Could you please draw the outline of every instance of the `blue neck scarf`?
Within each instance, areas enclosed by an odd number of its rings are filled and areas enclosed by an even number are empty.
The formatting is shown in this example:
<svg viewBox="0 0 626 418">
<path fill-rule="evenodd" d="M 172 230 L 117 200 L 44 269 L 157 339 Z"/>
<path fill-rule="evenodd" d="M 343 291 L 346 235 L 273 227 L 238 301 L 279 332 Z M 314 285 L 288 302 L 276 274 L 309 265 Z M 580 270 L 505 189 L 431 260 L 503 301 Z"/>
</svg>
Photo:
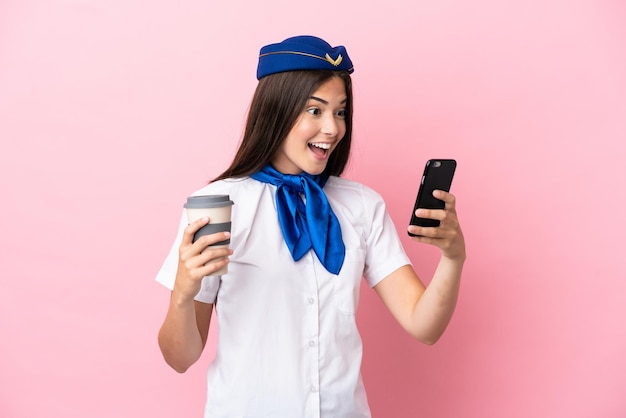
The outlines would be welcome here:
<svg viewBox="0 0 626 418">
<path fill-rule="evenodd" d="M 277 186 L 275 197 L 279 221 L 285 242 L 290 251 L 294 261 L 298 261 L 312 248 L 320 261 L 327 270 L 334 274 L 338 274 L 342 267 L 345 256 L 345 248 L 339 223 L 324 193 L 323 188 L 328 178 L 320 175 L 313 176 L 303 172 L 299 175 L 283 174 L 267 164 L 264 168 L 250 176 L 259 181 Z M 300 195 L 304 195 L 305 203 Z"/>
</svg>

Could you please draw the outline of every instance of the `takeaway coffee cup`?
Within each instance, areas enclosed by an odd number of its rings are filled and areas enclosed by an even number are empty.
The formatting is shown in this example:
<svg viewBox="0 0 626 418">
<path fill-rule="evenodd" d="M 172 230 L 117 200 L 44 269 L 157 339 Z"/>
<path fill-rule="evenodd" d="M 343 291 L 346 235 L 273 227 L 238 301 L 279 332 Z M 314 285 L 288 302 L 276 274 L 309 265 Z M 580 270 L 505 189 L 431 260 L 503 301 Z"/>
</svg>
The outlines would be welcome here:
<svg viewBox="0 0 626 418">
<path fill-rule="evenodd" d="M 189 196 L 184 206 L 186 210 L 189 225 L 202 217 L 208 217 L 210 220 L 208 224 L 198 230 L 194 235 L 193 242 L 195 242 L 199 237 L 219 232 L 231 231 L 231 218 L 232 206 L 234 202 L 230 200 L 229 195 L 204 195 L 202 196 Z M 228 239 L 211 245 L 210 248 L 218 248 L 227 247 L 230 243 L 230 239 Z M 227 273 L 227 266 L 212 274 L 215 275 L 222 275 Z"/>
</svg>

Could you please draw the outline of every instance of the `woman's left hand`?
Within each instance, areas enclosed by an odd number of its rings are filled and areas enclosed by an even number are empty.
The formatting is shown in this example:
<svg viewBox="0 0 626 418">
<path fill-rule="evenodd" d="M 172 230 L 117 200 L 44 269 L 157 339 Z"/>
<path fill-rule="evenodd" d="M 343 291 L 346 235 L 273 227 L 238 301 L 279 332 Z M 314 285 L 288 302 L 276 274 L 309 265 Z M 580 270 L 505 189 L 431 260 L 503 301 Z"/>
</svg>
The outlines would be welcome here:
<svg viewBox="0 0 626 418">
<path fill-rule="evenodd" d="M 456 211 L 456 199 L 453 194 L 439 190 L 435 190 L 432 196 L 445 202 L 445 209 L 417 209 L 415 213 L 417 217 L 439 220 L 441 225 L 437 227 L 422 227 L 414 225 L 409 225 L 408 232 L 419 236 L 412 237 L 412 239 L 418 242 L 434 245 L 440 248 L 444 257 L 455 260 L 465 260 L 466 255 L 464 238 L 461 230 Z"/>
</svg>

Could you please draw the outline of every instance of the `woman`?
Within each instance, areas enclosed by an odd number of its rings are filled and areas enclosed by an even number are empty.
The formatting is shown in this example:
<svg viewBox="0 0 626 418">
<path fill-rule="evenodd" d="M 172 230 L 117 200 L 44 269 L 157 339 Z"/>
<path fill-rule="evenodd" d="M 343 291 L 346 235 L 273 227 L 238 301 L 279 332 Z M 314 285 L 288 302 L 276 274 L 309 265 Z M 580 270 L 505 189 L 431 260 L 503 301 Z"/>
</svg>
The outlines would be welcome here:
<svg viewBox="0 0 626 418">
<path fill-rule="evenodd" d="M 193 233 L 211 221 L 205 218 L 189 225 L 183 215 L 178 236 L 156 280 L 172 289 L 170 306 L 159 334 L 159 344 L 167 364 L 182 373 L 199 358 L 205 345 L 214 306 L 219 324 L 218 349 L 208 373 L 208 395 L 204 417 L 370 417 L 370 413 L 360 373 L 362 346 L 355 320 L 360 281 L 363 276 L 404 329 L 418 340 L 431 345 L 442 335 L 455 309 L 466 248 L 455 210 L 455 196 L 438 190 L 434 196 L 446 202 L 444 210 L 419 210 L 418 216 L 441 220 L 440 228 L 407 227 L 414 240 L 441 248 L 441 260 L 427 288 L 414 273 L 380 195 L 367 187 L 339 177 L 346 166 L 350 150 L 353 106 L 351 83 L 352 63 L 344 47 L 333 48 L 319 37 L 299 36 L 261 48 L 257 73 L 259 83 L 252 102 L 243 139 L 230 168 L 194 195 L 228 194 L 234 202 L 232 232 L 207 235 L 192 243 Z M 230 239 L 232 249 L 203 250 L 210 244 Z M 228 264 L 228 273 L 222 276 L 211 275 Z"/>
</svg>

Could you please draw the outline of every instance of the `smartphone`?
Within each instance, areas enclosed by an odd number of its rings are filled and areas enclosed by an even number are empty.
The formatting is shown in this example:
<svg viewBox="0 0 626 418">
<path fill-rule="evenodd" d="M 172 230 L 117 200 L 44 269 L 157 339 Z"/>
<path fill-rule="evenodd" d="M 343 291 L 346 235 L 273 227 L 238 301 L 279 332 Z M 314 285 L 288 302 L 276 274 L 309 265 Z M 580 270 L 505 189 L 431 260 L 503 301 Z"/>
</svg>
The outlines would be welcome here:
<svg viewBox="0 0 626 418">
<path fill-rule="evenodd" d="M 424 227 L 438 227 L 440 223 L 439 220 L 416 217 L 415 212 L 418 208 L 433 209 L 445 209 L 445 202 L 434 197 L 433 190 L 441 190 L 449 192 L 457 163 L 452 159 L 431 159 L 426 163 L 410 221 L 410 225 L 416 225 Z M 411 233 L 407 233 L 411 236 L 418 236 Z"/>
</svg>

